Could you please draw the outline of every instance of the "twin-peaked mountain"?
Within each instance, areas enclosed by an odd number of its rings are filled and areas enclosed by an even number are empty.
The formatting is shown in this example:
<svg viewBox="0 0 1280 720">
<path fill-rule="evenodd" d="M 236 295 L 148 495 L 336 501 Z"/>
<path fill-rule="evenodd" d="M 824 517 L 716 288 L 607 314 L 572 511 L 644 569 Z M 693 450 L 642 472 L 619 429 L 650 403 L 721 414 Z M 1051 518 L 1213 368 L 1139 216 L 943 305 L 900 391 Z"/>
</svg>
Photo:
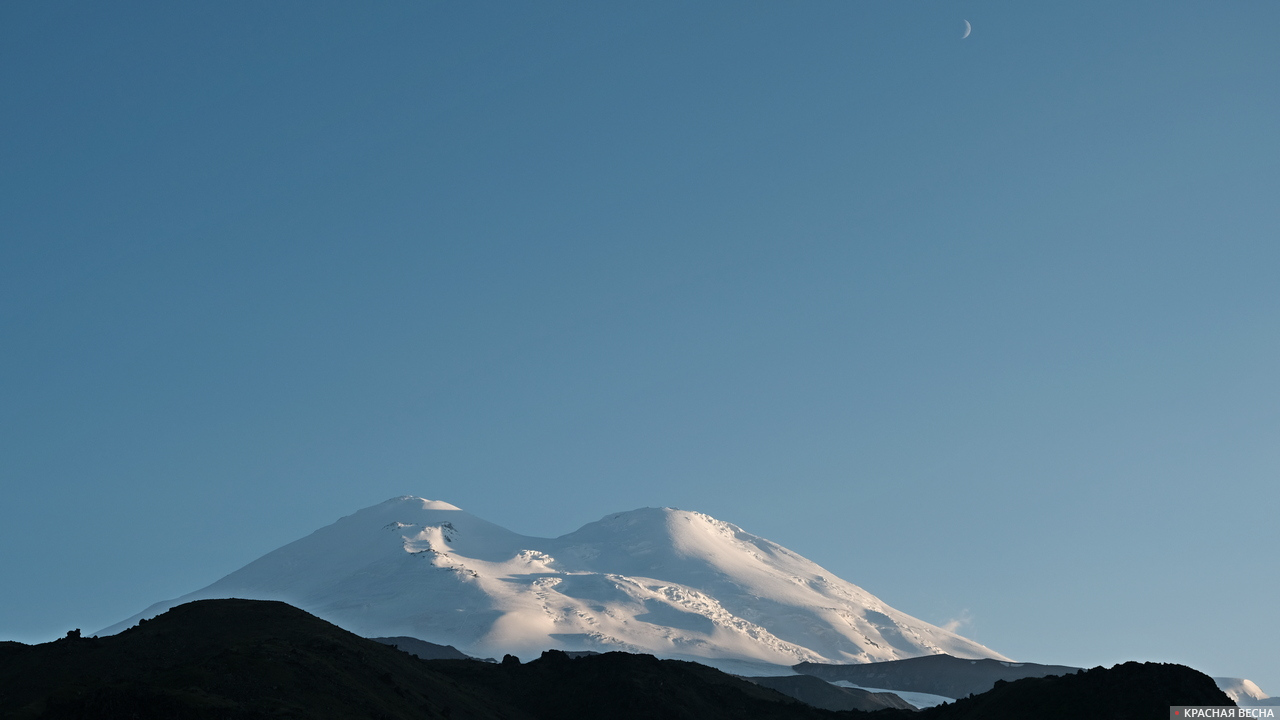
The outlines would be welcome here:
<svg viewBox="0 0 1280 720">
<path fill-rule="evenodd" d="M 648 508 L 608 516 L 557 539 L 537 538 L 516 534 L 445 503 L 404 496 L 367 508 L 270 553 L 201 590 L 151 608 L 103 632 L 114 633 L 190 600 L 234 597 L 286 601 L 363 636 L 409 636 L 456 647 L 474 656 L 533 655 L 547 649 L 639 652 L 723 664 L 728 661 L 791 665 L 802 662 L 865 663 L 944 653 L 957 657 L 1008 659 L 979 644 L 895 610 L 872 595 L 786 548 L 698 512 Z"/>
</svg>

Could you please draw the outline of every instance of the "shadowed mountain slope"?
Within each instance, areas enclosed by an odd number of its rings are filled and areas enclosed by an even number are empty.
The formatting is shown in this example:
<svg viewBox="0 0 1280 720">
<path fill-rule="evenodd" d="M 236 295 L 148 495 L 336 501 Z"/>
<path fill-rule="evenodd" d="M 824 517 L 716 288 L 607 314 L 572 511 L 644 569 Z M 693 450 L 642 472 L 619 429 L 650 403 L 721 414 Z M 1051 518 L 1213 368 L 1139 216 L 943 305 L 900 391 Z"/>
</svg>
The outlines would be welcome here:
<svg viewBox="0 0 1280 720">
<path fill-rule="evenodd" d="M 815 707 L 835 711 L 851 710 L 874 711 L 889 708 L 907 710 L 916 710 L 913 706 L 895 694 L 874 692 L 858 689 L 837 686 L 810 675 L 796 675 L 772 677 L 752 677 L 744 678 L 755 684 L 770 688 Z"/>
<path fill-rule="evenodd" d="M 800 663 L 791 668 L 797 672 L 818 677 L 829 682 L 845 681 L 864 687 L 925 693 L 952 698 L 959 698 L 988 691 L 999 681 L 1010 681 L 1031 677 L 1057 676 L 1077 673 L 1081 668 L 1030 663 L 1017 663 L 987 659 L 964 659 L 942 654 L 921 657 L 858 665 L 840 664 Z"/>
<path fill-rule="evenodd" d="M 477 659 L 467 655 L 449 645 L 441 645 L 420 640 L 412 637 L 399 636 L 397 637 L 382 637 L 368 638 L 376 642 L 391 646 L 423 660 L 442 659 L 454 659 L 458 660 Z"/>
</svg>

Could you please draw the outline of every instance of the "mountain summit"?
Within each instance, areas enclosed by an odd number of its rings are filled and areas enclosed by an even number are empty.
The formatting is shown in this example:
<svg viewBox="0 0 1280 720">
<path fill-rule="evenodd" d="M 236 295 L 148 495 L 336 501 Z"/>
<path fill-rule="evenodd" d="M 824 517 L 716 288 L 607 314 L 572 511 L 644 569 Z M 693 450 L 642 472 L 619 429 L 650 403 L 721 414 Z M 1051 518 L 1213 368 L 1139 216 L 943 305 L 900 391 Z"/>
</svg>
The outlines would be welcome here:
<svg viewBox="0 0 1280 720">
<path fill-rule="evenodd" d="M 627 651 L 712 662 L 737 661 L 774 664 L 875 662 L 942 653 L 965 658 L 1008 659 L 977 643 L 897 611 L 870 594 L 786 548 L 701 513 L 665 508 L 648 508 L 614 514 L 555 539 L 526 537 L 485 521 L 447 503 L 406 496 L 366 508 L 268 554 L 199 591 L 152 607 L 100 634 L 112 634 L 190 600 L 234 597 L 285 601 L 364 636 L 410 636 L 457 647 L 475 656 L 534 655 L 545 649 Z"/>
</svg>

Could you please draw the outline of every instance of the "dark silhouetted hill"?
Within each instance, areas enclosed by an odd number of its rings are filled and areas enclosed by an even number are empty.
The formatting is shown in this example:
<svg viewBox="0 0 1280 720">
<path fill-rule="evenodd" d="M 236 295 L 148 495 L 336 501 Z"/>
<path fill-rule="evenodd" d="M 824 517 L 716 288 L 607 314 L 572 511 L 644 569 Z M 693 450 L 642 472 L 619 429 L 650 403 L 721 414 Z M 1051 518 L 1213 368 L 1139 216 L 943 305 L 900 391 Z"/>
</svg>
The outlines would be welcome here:
<svg viewBox="0 0 1280 720">
<path fill-rule="evenodd" d="M 359 637 L 284 603 L 246 600 L 206 600 L 183 605 L 112 637 L 71 639 L 0 651 L 0 718 L 194 718 L 456 718 L 529 717 L 459 686 L 425 667 L 422 661 L 393 648 Z"/>
<path fill-rule="evenodd" d="M 676 720 L 703 720 L 708 718 L 778 720 L 832 719 L 840 716 L 805 705 L 779 693 L 698 663 L 657 659 L 652 656 L 615 652 L 572 658 L 562 651 L 551 650 L 530 663 L 493 665 L 471 661 L 427 661 L 429 666 L 469 688 L 479 687 L 540 719 L 555 720 L 566 718 L 594 718 L 613 720 L 653 720 L 660 717 Z"/>
<path fill-rule="evenodd" d="M 0 647 L 0 718 L 166 719 L 175 718 L 376 718 L 380 720 L 423 718 L 527 720 L 533 718 L 696 718 L 710 720 L 750 717 L 795 720 L 833 717 L 775 692 L 695 663 L 657 660 L 650 656 L 613 653 L 572 659 L 560 652 L 531 663 L 499 665 L 472 660 L 420 660 L 393 647 L 357 636 L 284 603 L 246 600 L 205 600 L 185 604 L 111 637 L 66 639 L 35 646 L 7 642 Z"/>
<path fill-rule="evenodd" d="M 1164 716 L 1169 705 L 1230 705 L 1230 701 L 1208 677 L 1183 666 L 1133 663 L 1060 677 L 1030 678 L 996 685 L 990 692 L 924 711 L 885 709 L 874 713 L 834 712 L 802 704 L 773 690 L 698 664 L 616 652 L 574 658 L 554 650 L 531 662 L 486 663 L 474 660 L 421 660 L 392 647 L 355 635 L 283 603 L 245 600 L 203 600 L 183 605 L 117 635 L 103 638 L 68 638 L 36 646 L 0 642 L 0 717 L 111 720 L 308 718 L 536 720 L 681 720 L 828 720 L 865 717 L 874 720 L 951 720 L 1082 717 L 1121 720 Z"/>
<path fill-rule="evenodd" d="M 991 691 L 922 712 L 930 720 L 1012 720 L 1016 718 L 1035 718 L 1039 720 L 1061 720 L 1087 718 L 1102 720 L 1139 720 L 1168 717 L 1170 705 L 1234 706 L 1233 702 L 1221 691 L 1210 677 L 1185 666 L 1170 664 L 1129 662 L 1108 669 L 1100 667 L 1070 675 L 1023 679 L 1012 682 L 999 681 Z"/>
</svg>

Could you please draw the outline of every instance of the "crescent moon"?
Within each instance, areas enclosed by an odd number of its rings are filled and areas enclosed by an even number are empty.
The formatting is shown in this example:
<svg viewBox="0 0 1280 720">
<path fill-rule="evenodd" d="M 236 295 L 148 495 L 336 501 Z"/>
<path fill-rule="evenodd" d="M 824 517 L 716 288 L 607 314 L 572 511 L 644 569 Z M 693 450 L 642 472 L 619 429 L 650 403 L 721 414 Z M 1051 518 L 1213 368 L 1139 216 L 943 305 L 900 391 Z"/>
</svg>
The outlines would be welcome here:
<svg viewBox="0 0 1280 720">
<path fill-rule="evenodd" d="M 970 35 L 972 29 L 971 25 L 969 21 L 965 20 L 965 30 L 962 36 L 962 40 L 966 38 Z"/>
</svg>

